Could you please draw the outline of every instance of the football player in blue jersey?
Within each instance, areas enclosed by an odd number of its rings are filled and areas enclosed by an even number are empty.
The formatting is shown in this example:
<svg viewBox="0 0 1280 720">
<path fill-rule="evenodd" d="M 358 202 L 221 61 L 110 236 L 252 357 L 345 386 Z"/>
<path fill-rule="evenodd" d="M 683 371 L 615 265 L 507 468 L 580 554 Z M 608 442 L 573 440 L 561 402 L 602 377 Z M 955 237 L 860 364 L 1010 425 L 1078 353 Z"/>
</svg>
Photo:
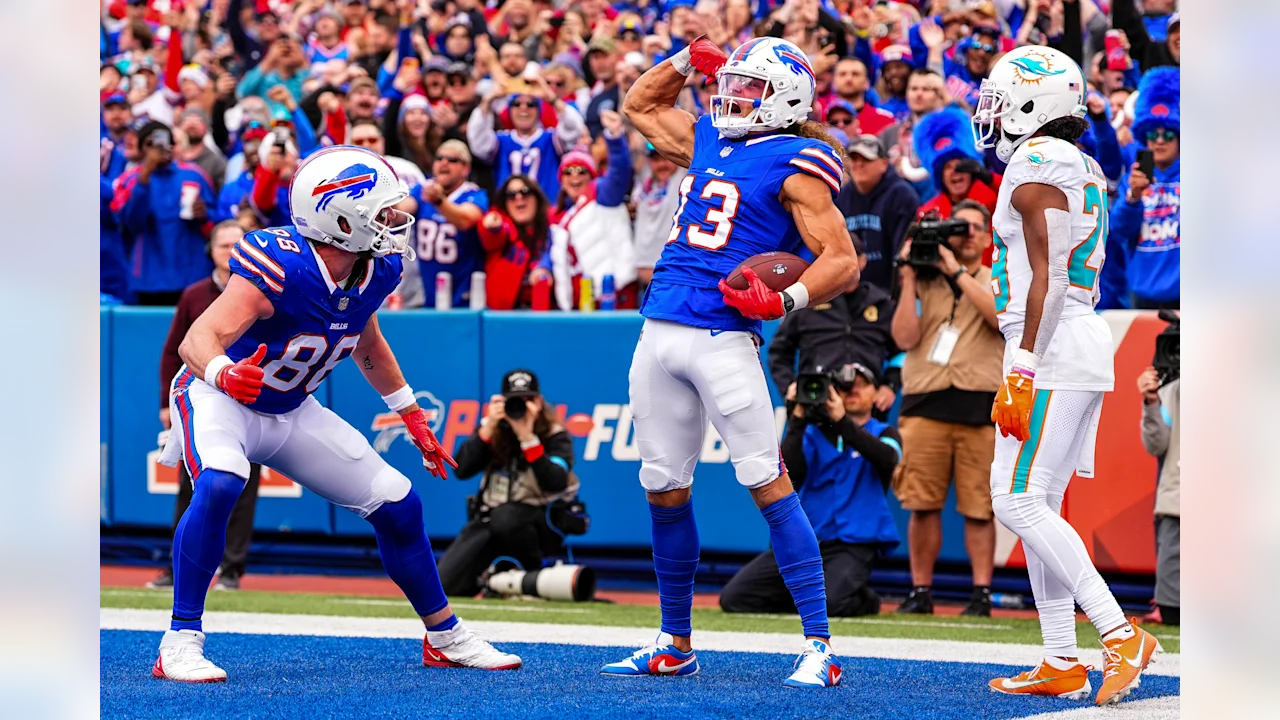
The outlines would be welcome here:
<svg viewBox="0 0 1280 720">
<path fill-rule="evenodd" d="M 436 307 L 436 277 L 439 272 L 448 272 L 452 278 L 451 307 L 469 307 L 472 273 L 484 270 L 485 251 L 475 227 L 489 207 L 487 195 L 481 188 L 467 180 L 471 165 L 471 153 L 464 142 L 452 138 L 442 143 L 434 156 L 433 177 L 426 184 L 410 188 L 410 196 L 401 207 L 416 216 L 417 255 L 424 292 L 424 307 Z"/>
<path fill-rule="evenodd" d="M 662 626 L 656 642 L 601 671 L 609 675 L 692 675 L 700 668 L 690 643 L 692 589 L 700 552 L 690 490 L 708 419 L 727 444 L 738 482 L 747 487 L 767 521 L 780 570 L 802 619 L 805 646 L 784 686 L 806 688 L 838 685 L 841 668 L 830 647 L 822 561 L 815 535 L 780 460 L 773 409 L 758 354 L 760 323 L 829 299 L 849 288 L 859 277 L 858 263 L 842 215 L 833 203 L 843 176 L 842 151 L 815 123 L 808 123 L 816 78 L 803 52 L 788 40 L 757 37 L 726 56 L 712 43 L 702 38 L 642 75 L 625 97 L 624 113 L 661 154 L 690 171 L 680 183 L 680 203 L 640 311 L 646 318 L 630 371 L 630 402 L 652 521 L 653 552 L 661 602 Z M 748 289 L 734 290 L 723 281 L 744 259 L 768 251 L 797 251 L 802 243 L 814 253 L 815 261 L 792 286 L 778 293 L 768 288 L 750 268 L 743 270 Z M 718 81 L 718 93 L 711 98 L 711 114 L 698 119 L 672 106 L 694 69 Z"/>
<path fill-rule="evenodd" d="M 424 526 L 421 501 L 408 480 L 374 451 L 363 435 L 311 396 L 329 373 L 347 356 L 356 356 L 362 373 L 391 409 L 399 413 L 429 472 L 443 479 L 453 459 L 437 441 L 379 328 L 375 311 L 401 280 L 402 255 L 414 259 L 408 239 L 414 218 L 392 207 L 407 197 L 405 187 L 381 155 L 353 146 L 338 146 L 315 153 L 299 166 L 289 187 L 293 224 L 247 234 L 232 250 L 231 276 L 224 292 L 192 326 L 178 349 L 185 364 L 171 384 L 172 430 L 161 461 L 172 466 L 181 456 L 194 483 L 194 497 L 177 527 L 173 544 L 174 596 L 171 625 L 161 641 L 153 676 L 187 682 L 225 682 L 227 673 L 204 657 L 201 619 L 207 590 L 224 548 L 227 520 L 254 462 L 276 468 L 319 495 L 360 515 L 372 524 L 384 567 L 425 622 L 424 666 L 518 669 L 522 661 L 473 636 L 453 613 L 443 592 Z"/>
</svg>

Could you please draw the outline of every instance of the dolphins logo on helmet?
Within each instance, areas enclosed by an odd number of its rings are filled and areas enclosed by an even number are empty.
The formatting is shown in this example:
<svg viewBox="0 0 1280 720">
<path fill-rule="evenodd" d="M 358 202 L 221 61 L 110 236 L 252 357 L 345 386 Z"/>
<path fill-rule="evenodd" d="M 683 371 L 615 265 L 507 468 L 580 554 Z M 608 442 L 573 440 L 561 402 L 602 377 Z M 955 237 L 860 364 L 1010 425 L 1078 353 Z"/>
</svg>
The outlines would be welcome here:
<svg viewBox="0 0 1280 720">
<path fill-rule="evenodd" d="M 1054 69 L 1052 59 L 1044 53 L 1032 51 L 1023 56 L 1011 59 L 1014 75 L 1023 84 L 1038 84 L 1045 78 L 1060 75 L 1066 72 L 1066 68 Z"/>
<path fill-rule="evenodd" d="M 312 197 L 321 197 L 316 206 L 317 211 L 323 211 L 332 199 L 340 195 L 348 195 L 353 199 L 358 199 L 376 187 L 378 177 L 376 170 L 366 165 L 357 163 L 340 172 L 333 178 L 317 186 L 312 193 Z"/>
</svg>

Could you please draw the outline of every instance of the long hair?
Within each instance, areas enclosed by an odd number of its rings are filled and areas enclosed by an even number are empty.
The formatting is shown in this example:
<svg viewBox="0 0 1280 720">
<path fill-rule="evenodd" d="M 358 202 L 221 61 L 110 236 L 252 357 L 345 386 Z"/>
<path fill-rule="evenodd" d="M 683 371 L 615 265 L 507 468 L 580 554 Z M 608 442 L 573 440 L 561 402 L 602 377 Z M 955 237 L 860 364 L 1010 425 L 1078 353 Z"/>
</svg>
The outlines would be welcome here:
<svg viewBox="0 0 1280 720">
<path fill-rule="evenodd" d="M 533 178 L 522 174 L 513 174 L 499 187 L 496 198 L 504 215 L 512 217 L 507 208 L 508 203 L 507 190 L 513 182 L 519 181 L 532 190 L 535 203 L 535 210 L 532 223 L 526 227 L 516 226 L 518 236 L 534 257 L 540 257 L 548 242 L 549 224 L 549 202 L 539 186 Z"/>
<path fill-rule="evenodd" d="M 827 132 L 826 127 L 821 123 L 810 120 L 806 120 L 787 127 L 782 132 L 806 138 L 820 140 L 832 148 L 841 162 L 845 162 L 845 151 L 838 141 Z"/>
<path fill-rule="evenodd" d="M 432 175 L 435 156 L 440 145 L 443 141 L 445 129 L 433 121 L 428 111 L 428 123 L 425 133 L 421 136 L 413 136 L 408 131 L 403 117 L 398 121 L 397 129 L 403 153 L 407 159 L 412 160 L 426 175 Z"/>
<path fill-rule="evenodd" d="M 493 458 L 489 469 L 506 468 L 510 466 L 513 458 L 520 455 L 519 442 L 513 430 L 504 424 L 500 423 L 492 442 Z M 535 420 L 533 429 L 535 434 L 540 440 L 544 440 L 550 436 L 552 430 L 558 426 L 558 420 L 551 404 L 540 394 L 537 398 L 542 401 L 542 408 Z"/>
</svg>

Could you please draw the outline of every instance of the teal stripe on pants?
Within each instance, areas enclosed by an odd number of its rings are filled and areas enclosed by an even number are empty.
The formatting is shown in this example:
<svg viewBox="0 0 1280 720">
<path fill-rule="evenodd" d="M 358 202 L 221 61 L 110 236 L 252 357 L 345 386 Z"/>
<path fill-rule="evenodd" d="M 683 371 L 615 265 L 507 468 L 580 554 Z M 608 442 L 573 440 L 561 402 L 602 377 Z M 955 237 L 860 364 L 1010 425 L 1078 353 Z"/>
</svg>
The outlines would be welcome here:
<svg viewBox="0 0 1280 720">
<path fill-rule="evenodd" d="M 1019 452 L 1013 475 L 1013 481 L 1010 492 L 1015 493 L 1026 492 L 1029 474 L 1042 438 L 1045 419 L 1052 395 L 1052 390 L 1042 390 L 1035 393 L 1029 427 L 1029 437 L 1022 445 Z"/>
</svg>

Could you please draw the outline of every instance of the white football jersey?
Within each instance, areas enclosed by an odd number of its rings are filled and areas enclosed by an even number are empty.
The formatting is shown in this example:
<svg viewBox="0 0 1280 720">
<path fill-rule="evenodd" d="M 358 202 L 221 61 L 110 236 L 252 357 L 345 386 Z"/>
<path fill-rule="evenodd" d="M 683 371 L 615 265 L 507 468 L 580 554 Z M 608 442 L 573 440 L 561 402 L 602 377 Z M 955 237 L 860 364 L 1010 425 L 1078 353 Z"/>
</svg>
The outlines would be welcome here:
<svg viewBox="0 0 1280 720">
<path fill-rule="evenodd" d="M 1110 390 L 1113 385 L 1113 351 L 1108 325 L 1094 312 L 1108 229 L 1107 181 L 1098 163 L 1071 143 L 1057 138 L 1038 137 L 1027 140 L 1016 150 L 1003 177 L 992 222 L 994 232 L 992 286 L 1000 328 L 1007 341 L 1006 369 L 1021 339 L 1032 272 L 1028 258 L 1021 214 L 1010 204 L 1014 191 L 1024 183 L 1037 183 L 1059 188 L 1066 196 L 1071 217 L 1071 235 L 1067 272 L 1069 282 L 1060 322 L 1036 373 L 1036 386 L 1047 389 Z"/>
</svg>

